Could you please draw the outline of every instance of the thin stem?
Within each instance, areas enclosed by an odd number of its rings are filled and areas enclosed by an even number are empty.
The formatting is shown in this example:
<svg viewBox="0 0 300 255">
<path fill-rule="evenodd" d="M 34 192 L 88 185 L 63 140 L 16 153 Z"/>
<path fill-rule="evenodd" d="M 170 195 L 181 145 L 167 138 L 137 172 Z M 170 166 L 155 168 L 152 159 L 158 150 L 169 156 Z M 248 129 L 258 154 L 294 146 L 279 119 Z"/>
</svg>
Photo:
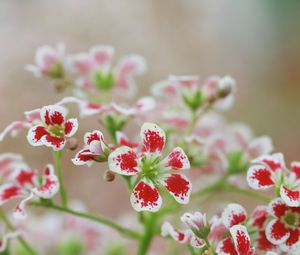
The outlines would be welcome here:
<svg viewBox="0 0 300 255">
<path fill-rule="evenodd" d="M 78 211 L 68 208 L 63 207 L 55 204 L 42 204 L 38 202 L 31 202 L 31 205 L 35 206 L 51 208 L 52 209 L 63 212 L 83 218 L 88 219 L 95 222 L 108 226 L 122 234 L 133 239 L 139 239 L 141 235 L 137 232 L 133 230 L 123 227 L 119 225 L 113 221 L 104 217 L 104 216 L 88 214 L 88 213 Z"/>
<path fill-rule="evenodd" d="M 144 217 L 144 234 L 141 236 L 138 249 L 138 255 L 146 255 L 149 248 L 154 235 L 155 235 L 156 218 L 156 214 L 154 213 L 149 213 L 148 217 Z"/>
<path fill-rule="evenodd" d="M 38 254 L 31 246 L 22 236 L 18 236 L 17 239 L 20 243 L 27 251 L 30 255 L 36 255 Z M 0 217 L 2 221 L 3 221 L 6 226 L 8 230 L 12 231 L 16 231 L 15 227 L 13 225 L 9 220 L 3 210 L 0 207 Z"/>
<path fill-rule="evenodd" d="M 189 245 L 187 245 L 188 250 L 190 254 L 191 255 L 196 255 L 196 253 L 193 247 Z"/>
<path fill-rule="evenodd" d="M 53 151 L 53 156 L 55 164 L 56 172 L 57 174 L 60 187 L 59 191 L 60 191 L 61 202 L 62 202 L 63 207 L 67 208 L 68 204 L 67 195 L 66 191 L 64 187 L 63 180 L 62 172 L 61 163 L 62 154 L 61 151 Z"/>
<path fill-rule="evenodd" d="M 256 198 L 257 199 L 265 202 L 269 202 L 270 201 L 270 197 L 264 195 L 252 190 L 248 189 L 244 189 L 240 188 L 230 185 L 225 185 L 224 184 L 223 189 L 228 192 L 232 192 L 245 195 L 252 198 Z"/>
<path fill-rule="evenodd" d="M 192 111 L 192 115 L 191 120 L 189 124 L 187 129 L 187 133 L 188 135 L 192 134 L 192 132 L 197 122 L 198 118 L 196 112 L 197 111 Z"/>
</svg>

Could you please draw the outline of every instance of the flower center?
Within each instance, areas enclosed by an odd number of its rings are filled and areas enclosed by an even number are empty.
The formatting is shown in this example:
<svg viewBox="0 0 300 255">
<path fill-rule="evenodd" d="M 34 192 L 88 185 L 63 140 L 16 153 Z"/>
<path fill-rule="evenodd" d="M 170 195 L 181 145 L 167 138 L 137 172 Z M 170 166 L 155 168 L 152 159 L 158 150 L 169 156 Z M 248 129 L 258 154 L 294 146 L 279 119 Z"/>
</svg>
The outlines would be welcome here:
<svg viewBox="0 0 300 255">
<path fill-rule="evenodd" d="M 160 156 L 146 155 L 142 158 L 141 162 L 142 167 L 141 165 L 142 173 L 143 177 L 147 177 L 150 179 L 156 178 L 159 173 L 160 168 L 159 164 L 160 160 Z"/>
<path fill-rule="evenodd" d="M 62 126 L 56 124 L 54 125 L 49 125 L 48 128 L 47 128 L 51 135 L 53 135 L 53 136 L 61 138 L 64 137 L 65 134 L 64 129 Z"/>
<path fill-rule="evenodd" d="M 296 216 L 296 213 L 292 211 L 288 210 L 285 214 L 286 215 L 282 216 L 282 220 L 287 227 L 294 227 L 298 226 L 299 222 L 299 218 L 297 214 Z"/>
</svg>

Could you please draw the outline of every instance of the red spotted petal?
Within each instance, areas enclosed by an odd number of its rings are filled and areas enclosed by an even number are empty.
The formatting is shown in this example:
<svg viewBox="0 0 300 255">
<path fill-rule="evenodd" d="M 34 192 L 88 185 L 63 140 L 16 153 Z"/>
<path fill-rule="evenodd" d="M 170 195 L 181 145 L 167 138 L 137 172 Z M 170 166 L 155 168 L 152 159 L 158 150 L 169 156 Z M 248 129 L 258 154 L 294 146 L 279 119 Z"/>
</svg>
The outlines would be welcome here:
<svg viewBox="0 0 300 255">
<path fill-rule="evenodd" d="M 0 205 L 1 205 L 8 201 L 12 199 L 23 197 L 24 195 L 23 191 L 19 186 L 12 184 L 6 183 L 8 184 L 2 184 L 4 185 L 0 186 Z"/>
<path fill-rule="evenodd" d="M 295 173 L 298 180 L 299 178 L 300 180 L 300 163 L 299 161 L 297 162 L 292 162 L 291 165 L 291 171 Z"/>
<path fill-rule="evenodd" d="M 109 156 L 108 161 L 109 169 L 114 172 L 123 175 L 134 175 L 140 171 L 138 164 L 138 157 L 134 150 L 128 147 L 124 146 L 122 146 L 113 151 Z"/>
<path fill-rule="evenodd" d="M 20 186 L 24 187 L 28 187 L 32 186 L 36 183 L 36 179 L 37 175 L 36 171 L 32 170 L 25 170 L 21 169 L 15 177 L 15 179 L 18 183 Z"/>
<path fill-rule="evenodd" d="M 50 164 L 45 167 L 44 172 L 43 178 L 43 182 L 42 186 L 33 189 L 34 196 L 35 195 L 39 197 L 47 199 L 51 198 L 58 192 L 59 188 L 59 184 L 57 176 L 55 174 L 54 167 Z"/>
<path fill-rule="evenodd" d="M 23 161 L 23 159 L 21 155 L 13 153 L 3 153 L 1 154 L 0 155 L 0 178 L 6 179 L 13 175 L 16 171 L 17 170 L 16 168 L 22 167 L 27 168 L 26 164 Z"/>
<path fill-rule="evenodd" d="M 236 225 L 230 228 L 230 232 L 232 236 L 236 250 L 239 255 L 254 255 L 254 251 L 251 247 L 249 233 L 248 235 L 247 229 L 245 226 L 241 225 Z"/>
<path fill-rule="evenodd" d="M 275 249 L 276 246 L 274 245 L 267 239 L 265 234 L 265 230 L 261 230 L 260 232 L 259 230 L 258 236 L 256 240 L 256 245 L 257 249 L 265 251 L 269 251 Z"/>
<path fill-rule="evenodd" d="M 39 146 L 43 145 L 42 138 L 47 135 L 49 135 L 49 134 L 45 127 L 41 126 L 35 126 L 31 128 L 30 128 L 27 135 L 27 139 L 29 143 L 33 146 Z"/>
<path fill-rule="evenodd" d="M 13 217 L 16 219 L 21 220 L 26 218 L 27 217 L 26 206 L 27 202 L 33 198 L 33 193 L 31 193 L 17 205 L 13 213 Z"/>
<path fill-rule="evenodd" d="M 231 228 L 232 226 L 237 225 L 242 223 L 246 220 L 247 216 L 246 210 L 240 205 L 235 203 L 230 203 L 232 204 L 228 204 L 228 205 L 224 210 L 222 214 L 222 219 L 223 223 L 227 228 Z"/>
<path fill-rule="evenodd" d="M 138 148 L 139 144 L 137 143 L 131 142 L 126 135 L 121 132 L 116 132 L 117 142 L 119 146 L 126 146 L 134 149 L 137 148 Z"/>
<path fill-rule="evenodd" d="M 89 150 L 94 154 L 97 155 L 101 154 L 104 151 L 105 147 L 104 138 L 103 133 L 97 130 L 95 130 L 91 132 L 88 132 L 85 134 L 84 139 L 85 144 L 89 146 Z"/>
<path fill-rule="evenodd" d="M 50 106 L 45 106 L 42 108 L 40 113 L 42 121 L 43 121 L 45 125 L 61 125 L 65 122 L 65 118 L 67 114 L 67 109 L 59 105 L 48 105 Z"/>
<path fill-rule="evenodd" d="M 261 229 L 263 228 L 266 221 L 269 215 L 268 208 L 267 206 L 257 206 L 253 212 L 252 215 L 251 220 L 252 218 L 252 225 L 256 226 L 257 228 Z"/>
<path fill-rule="evenodd" d="M 282 153 L 274 153 L 276 154 L 262 156 L 252 161 L 260 164 L 261 163 L 267 166 L 270 170 L 274 172 L 279 171 L 281 171 L 286 168 L 285 167 L 284 158 Z"/>
<path fill-rule="evenodd" d="M 89 166 L 94 162 L 93 157 L 94 159 L 94 156 L 90 151 L 89 149 L 82 149 L 84 150 L 80 150 L 72 160 L 72 162 L 76 165 L 85 165 L 85 164 Z"/>
<path fill-rule="evenodd" d="M 162 163 L 166 165 L 165 166 L 173 170 L 182 170 L 189 169 L 190 167 L 190 163 L 188 158 L 184 152 L 180 147 L 177 147 L 164 159 Z"/>
<path fill-rule="evenodd" d="M 166 176 L 162 182 L 162 184 L 174 198 L 178 203 L 182 204 L 186 204 L 189 202 L 192 186 L 191 182 L 183 175 L 179 174 L 171 174 Z"/>
<path fill-rule="evenodd" d="M 235 246 L 231 238 L 226 238 L 217 245 L 216 251 L 218 255 L 239 255 L 236 250 Z"/>
<path fill-rule="evenodd" d="M 143 150 L 147 152 L 155 153 L 156 152 L 160 153 L 163 149 L 165 144 L 166 136 L 165 138 L 165 133 L 160 127 L 153 123 L 144 123 L 141 129 L 141 136 L 143 143 L 144 147 Z"/>
<path fill-rule="evenodd" d="M 295 252 L 300 250 L 300 228 L 297 228 L 293 230 L 290 230 L 290 234 L 289 238 L 284 242 L 286 243 L 281 244 L 280 247 L 281 249 L 289 254 L 294 254 L 292 253 L 293 251 Z"/>
<path fill-rule="evenodd" d="M 130 200 L 133 207 L 136 211 L 146 211 L 157 212 L 160 208 L 162 204 L 162 199 L 158 192 L 157 188 L 154 185 L 151 181 L 148 181 L 144 178 L 136 185 L 132 192 Z"/>
<path fill-rule="evenodd" d="M 250 167 L 247 173 L 247 179 L 248 185 L 252 188 L 257 190 L 260 189 L 267 189 L 273 186 L 274 184 L 273 178 L 272 177 L 272 173 L 270 170 L 263 166 L 257 165 L 255 165 Z"/>
<path fill-rule="evenodd" d="M 114 49 L 110 46 L 104 46 L 100 45 L 102 46 L 97 46 L 93 47 L 90 51 L 90 54 L 95 62 L 97 63 L 97 66 L 110 66 L 114 52 Z"/>
<path fill-rule="evenodd" d="M 288 206 L 295 207 L 299 207 L 300 205 L 300 187 L 298 190 L 294 190 L 290 189 L 283 185 L 281 185 L 280 190 L 280 195 L 281 197 Z"/>
<path fill-rule="evenodd" d="M 45 146 L 50 147 L 54 150 L 56 151 L 61 150 L 64 148 L 66 140 L 65 139 L 65 138 L 60 137 L 56 137 L 49 134 L 48 134 L 44 136 L 43 136 L 41 140 Z"/>
<path fill-rule="evenodd" d="M 271 201 L 269 205 L 269 210 L 270 214 L 277 218 L 284 216 L 285 212 L 290 209 L 289 208 L 284 201 L 280 198 L 276 198 Z"/>
<path fill-rule="evenodd" d="M 161 233 L 163 237 L 171 236 L 176 242 L 183 244 L 183 243 L 187 243 L 191 237 L 192 233 L 189 231 L 179 231 L 172 226 L 169 222 L 164 222 L 163 226 L 162 224 L 162 229 Z"/>
<path fill-rule="evenodd" d="M 67 120 L 65 123 L 65 131 L 64 129 L 65 135 L 66 137 L 70 137 L 74 135 L 76 132 L 78 128 L 78 122 L 76 118 L 74 118 Z"/>
<path fill-rule="evenodd" d="M 275 219 L 268 223 L 268 224 L 265 231 L 267 239 L 273 244 L 277 245 L 280 244 L 284 243 L 289 237 L 290 235 L 290 231 L 285 227 L 283 223 L 276 219 Z"/>
</svg>

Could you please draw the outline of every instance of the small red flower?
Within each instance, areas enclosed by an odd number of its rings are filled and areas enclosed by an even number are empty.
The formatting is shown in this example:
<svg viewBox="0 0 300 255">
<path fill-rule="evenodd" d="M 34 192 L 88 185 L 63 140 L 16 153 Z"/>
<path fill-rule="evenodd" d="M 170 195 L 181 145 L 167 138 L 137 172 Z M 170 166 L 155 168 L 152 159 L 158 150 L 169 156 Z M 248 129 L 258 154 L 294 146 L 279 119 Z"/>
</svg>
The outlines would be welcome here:
<svg viewBox="0 0 300 255">
<path fill-rule="evenodd" d="M 173 171 L 188 169 L 190 166 L 189 160 L 181 148 L 177 147 L 164 159 L 161 158 L 161 154 L 165 144 L 165 134 L 163 130 L 155 124 L 151 123 L 145 123 L 141 129 L 141 136 L 143 143 L 142 152 L 138 153 L 132 148 L 125 146 L 119 147 L 109 155 L 108 161 L 110 170 L 121 175 L 131 176 L 136 175 L 139 181 L 133 190 L 131 197 L 131 203 L 135 210 L 140 211 L 157 211 L 161 208 L 162 200 L 158 192 L 158 186 L 162 185 L 174 198 L 178 203 L 185 204 L 189 203 L 189 198 L 191 191 L 191 182 L 183 175 Z"/>
<path fill-rule="evenodd" d="M 300 247 L 300 207 L 291 207 L 286 204 L 281 198 L 276 198 L 270 202 L 269 207 L 269 212 L 274 218 L 268 223 L 265 231 L 267 239 L 274 245 L 279 245 L 281 249 L 286 252 L 290 252 L 298 250 Z"/>
<path fill-rule="evenodd" d="M 27 135 L 27 139 L 30 144 L 34 146 L 40 146 L 44 145 L 50 147 L 55 151 L 64 149 L 66 138 L 73 136 L 77 132 L 78 124 L 77 119 L 74 118 L 66 120 L 67 111 L 64 107 L 57 105 L 50 105 L 42 108 L 40 112 L 40 116 L 43 124 L 36 125 L 30 128 Z"/>
</svg>

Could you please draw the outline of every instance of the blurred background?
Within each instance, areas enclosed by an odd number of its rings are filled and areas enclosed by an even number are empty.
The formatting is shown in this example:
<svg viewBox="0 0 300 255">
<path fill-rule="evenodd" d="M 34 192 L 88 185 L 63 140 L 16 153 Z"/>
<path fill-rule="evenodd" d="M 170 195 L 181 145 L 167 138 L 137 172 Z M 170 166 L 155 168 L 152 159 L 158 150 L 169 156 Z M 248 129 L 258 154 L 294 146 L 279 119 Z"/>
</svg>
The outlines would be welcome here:
<svg viewBox="0 0 300 255">
<path fill-rule="evenodd" d="M 146 95 L 154 82 L 164 79 L 170 74 L 199 74 L 203 79 L 212 74 L 224 75 L 229 74 L 237 80 L 238 87 L 237 100 L 234 108 L 225 115 L 231 120 L 239 120 L 248 123 L 257 135 L 268 134 L 273 138 L 276 150 L 284 152 L 288 161 L 300 159 L 300 1 L 264 1 L 258 0 L 244 1 L 222 0 L 217 1 L 173 0 L 125 0 L 88 0 L 40 0 L 0 1 L 0 130 L 4 129 L 12 120 L 22 120 L 24 111 L 36 108 L 56 102 L 63 96 L 55 93 L 53 88 L 47 80 L 34 78 L 31 73 L 25 71 L 24 66 L 33 62 L 36 48 L 44 44 L 54 45 L 58 42 L 65 42 L 68 54 L 87 50 L 92 46 L 98 44 L 110 44 L 116 48 L 117 56 L 136 52 L 146 58 L 148 65 L 148 72 L 138 80 L 141 94 Z M 131 209 L 128 197 L 124 192 L 125 185 L 118 180 L 112 184 L 102 181 L 102 172 L 97 164 L 90 168 L 73 166 L 69 160 L 75 154 L 70 152 L 66 157 L 64 173 L 66 185 L 72 197 L 86 201 L 90 210 L 116 216 L 122 213 L 115 208 Z M 22 153 L 32 167 L 39 168 L 52 160 L 48 149 L 43 147 L 30 147 L 23 134 L 14 139 L 7 138 L 0 145 L 0 153 L 8 151 Z M 89 119 L 81 125 L 77 137 L 83 137 L 84 132 L 98 128 L 98 123 L 93 119 Z"/>
</svg>

